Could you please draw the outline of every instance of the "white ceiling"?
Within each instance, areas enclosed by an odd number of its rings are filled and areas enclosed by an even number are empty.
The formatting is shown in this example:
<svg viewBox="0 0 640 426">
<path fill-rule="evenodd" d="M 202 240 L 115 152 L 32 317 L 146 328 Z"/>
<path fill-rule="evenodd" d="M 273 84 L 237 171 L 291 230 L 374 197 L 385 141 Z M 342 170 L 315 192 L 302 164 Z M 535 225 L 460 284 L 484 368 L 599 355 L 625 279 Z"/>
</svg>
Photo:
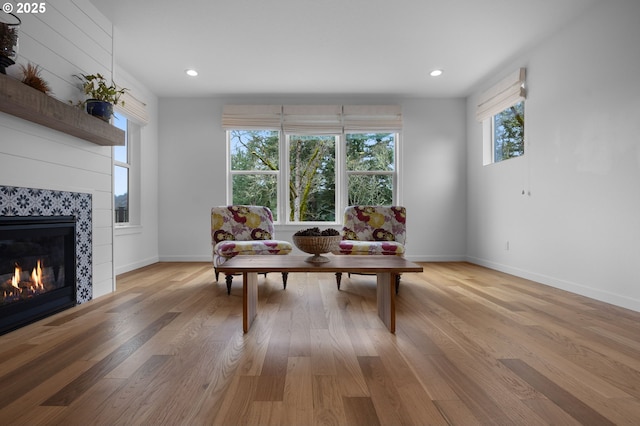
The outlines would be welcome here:
<svg viewBox="0 0 640 426">
<path fill-rule="evenodd" d="M 565 25 L 598 0 L 215 0 L 91 0 L 114 23 L 114 50 L 117 63 L 160 97 L 181 97 L 254 95 L 325 95 L 421 97 L 460 97 L 468 95 L 475 85 L 524 50 L 542 41 Z M 444 68 L 444 74 L 436 79 L 427 75 L 434 68 Z M 187 77 L 184 70 L 193 67 L 201 74 L 195 78 Z"/>
</svg>

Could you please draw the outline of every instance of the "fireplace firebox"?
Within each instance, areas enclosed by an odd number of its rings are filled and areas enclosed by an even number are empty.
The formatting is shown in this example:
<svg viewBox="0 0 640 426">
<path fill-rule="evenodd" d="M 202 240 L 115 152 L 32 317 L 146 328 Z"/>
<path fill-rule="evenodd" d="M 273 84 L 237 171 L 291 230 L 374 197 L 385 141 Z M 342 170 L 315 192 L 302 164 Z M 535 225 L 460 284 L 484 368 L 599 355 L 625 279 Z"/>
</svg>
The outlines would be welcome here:
<svg viewBox="0 0 640 426">
<path fill-rule="evenodd" d="M 76 305 L 77 300 L 76 281 L 76 221 L 74 216 L 5 216 L 0 218 L 0 335 L 68 308 Z"/>
</svg>

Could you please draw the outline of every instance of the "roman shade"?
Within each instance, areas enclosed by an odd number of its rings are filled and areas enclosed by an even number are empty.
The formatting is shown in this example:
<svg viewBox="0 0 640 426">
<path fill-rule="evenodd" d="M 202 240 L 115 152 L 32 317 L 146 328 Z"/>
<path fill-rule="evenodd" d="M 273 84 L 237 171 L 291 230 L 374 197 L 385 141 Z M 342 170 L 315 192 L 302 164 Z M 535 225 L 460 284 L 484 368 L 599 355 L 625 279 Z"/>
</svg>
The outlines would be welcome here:
<svg viewBox="0 0 640 426">
<path fill-rule="evenodd" d="M 524 88 L 526 72 L 525 68 L 520 68 L 512 73 L 481 95 L 477 106 L 476 117 L 477 121 L 482 121 L 525 99 L 526 93 Z"/>
<path fill-rule="evenodd" d="M 225 105 L 223 109 L 222 122 L 222 127 L 226 129 L 281 129 L 282 105 Z"/>
<path fill-rule="evenodd" d="M 222 127 L 227 130 L 234 129 L 281 129 L 284 133 L 291 134 L 322 135 L 358 132 L 390 132 L 401 131 L 403 123 L 401 107 L 396 105 L 232 105 L 224 105 L 222 119 Z"/>
<path fill-rule="evenodd" d="M 312 134 L 316 135 L 329 134 L 337 134 L 342 133 L 342 105 L 283 105 L 283 131 L 288 134 Z"/>
<path fill-rule="evenodd" d="M 125 92 L 120 98 L 121 104 L 117 105 L 115 109 L 126 115 L 128 119 L 130 119 L 137 123 L 141 125 L 145 125 L 149 123 L 149 118 L 148 113 L 146 109 L 146 104 L 136 98 L 128 92 Z"/>
<path fill-rule="evenodd" d="M 345 105 L 343 108 L 343 123 L 345 133 L 356 131 L 400 131 L 402 128 L 402 118 L 401 107 L 397 105 Z"/>
</svg>

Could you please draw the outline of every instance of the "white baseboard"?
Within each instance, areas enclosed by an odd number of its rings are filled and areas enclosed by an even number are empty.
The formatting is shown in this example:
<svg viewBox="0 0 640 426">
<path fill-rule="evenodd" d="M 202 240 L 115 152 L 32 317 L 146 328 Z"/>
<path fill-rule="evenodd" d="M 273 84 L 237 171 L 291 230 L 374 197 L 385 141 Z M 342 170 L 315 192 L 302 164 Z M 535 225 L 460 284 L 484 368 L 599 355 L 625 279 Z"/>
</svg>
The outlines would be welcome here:
<svg viewBox="0 0 640 426">
<path fill-rule="evenodd" d="M 523 278 L 556 288 L 567 291 L 587 297 L 624 308 L 640 312 L 640 300 L 627 297 L 617 294 L 586 286 L 573 282 L 565 280 L 502 264 L 484 259 L 467 256 L 465 260 L 472 263 Z"/>
<path fill-rule="evenodd" d="M 178 256 L 174 255 L 172 256 L 160 256 L 159 259 L 160 262 L 212 262 L 212 256 L 210 255 L 205 256 L 197 255 L 187 256 L 189 255 L 182 255 Z"/>
<path fill-rule="evenodd" d="M 135 262 L 125 265 L 117 266 L 115 269 L 115 274 L 118 275 L 128 272 L 156 263 L 160 261 L 158 257 L 152 257 L 150 258 Z"/>
<path fill-rule="evenodd" d="M 412 262 L 459 262 L 467 260 L 466 256 L 460 255 L 440 255 L 436 256 L 430 255 L 406 255 L 404 258 Z"/>
</svg>

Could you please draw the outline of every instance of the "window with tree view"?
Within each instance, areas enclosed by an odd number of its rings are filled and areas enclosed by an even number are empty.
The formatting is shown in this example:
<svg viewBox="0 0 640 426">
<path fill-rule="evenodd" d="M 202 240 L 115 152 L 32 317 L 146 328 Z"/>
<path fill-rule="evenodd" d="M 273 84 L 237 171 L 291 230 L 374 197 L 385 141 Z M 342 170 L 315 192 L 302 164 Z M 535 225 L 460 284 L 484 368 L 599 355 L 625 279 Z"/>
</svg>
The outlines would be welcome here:
<svg viewBox="0 0 640 426">
<path fill-rule="evenodd" d="M 396 133 L 348 133 L 346 137 L 346 161 L 348 205 L 389 205 L 393 203 L 395 168 Z"/>
<path fill-rule="evenodd" d="M 524 101 L 521 101 L 505 109 L 501 112 L 493 116 L 492 122 L 493 154 L 494 162 L 502 161 L 507 159 L 524 155 Z"/>
<path fill-rule="evenodd" d="M 333 222 L 336 218 L 336 190 L 335 186 L 336 178 L 336 161 L 335 136 L 309 136 L 289 135 L 289 166 L 290 170 L 289 183 L 289 222 L 304 222 L 308 221 L 317 222 Z"/>
<path fill-rule="evenodd" d="M 228 132 L 230 148 L 231 183 L 232 204 L 259 205 L 269 207 L 272 211 L 275 220 L 277 220 L 278 188 L 280 163 L 279 158 L 280 142 L 279 131 L 273 130 L 232 130 Z"/>
<path fill-rule="evenodd" d="M 346 206 L 360 204 L 392 205 L 401 202 L 397 199 L 398 177 L 398 144 L 402 123 L 401 107 L 397 105 L 224 105 L 221 125 L 227 131 L 228 156 L 227 203 L 262 205 L 270 208 L 278 224 L 316 223 L 321 224 L 340 223 Z"/>
<path fill-rule="evenodd" d="M 231 203 L 269 206 L 277 220 L 278 214 L 285 215 L 281 222 L 291 223 L 302 222 L 337 222 L 344 207 L 340 202 L 340 194 L 344 194 L 346 205 L 365 204 L 393 205 L 395 192 L 397 133 L 346 133 L 342 139 L 339 135 L 287 135 L 283 144 L 280 132 L 275 130 L 228 130 L 230 165 Z M 341 164 L 345 165 L 344 172 L 346 179 L 343 189 L 337 187 Z M 287 167 L 281 158 L 280 152 L 286 153 Z M 337 150 L 337 144 L 344 139 L 343 148 Z M 339 158 L 344 155 L 344 162 Z"/>
</svg>

